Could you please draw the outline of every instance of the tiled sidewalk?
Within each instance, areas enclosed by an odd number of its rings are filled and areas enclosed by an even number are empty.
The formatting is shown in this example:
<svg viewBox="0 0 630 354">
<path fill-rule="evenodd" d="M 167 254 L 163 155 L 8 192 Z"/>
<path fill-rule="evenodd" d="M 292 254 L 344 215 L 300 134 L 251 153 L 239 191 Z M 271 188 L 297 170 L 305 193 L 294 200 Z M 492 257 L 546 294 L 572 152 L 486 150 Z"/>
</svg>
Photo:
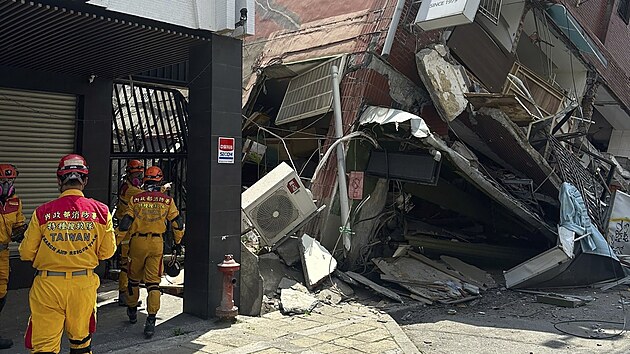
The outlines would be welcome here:
<svg viewBox="0 0 630 354">
<path fill-rule="evenodd" d="M 346 303 L 335 307 L 325 306 L 317 308 L 311 314 L 296 316 L 284 316 L 278 312 L 271 313 L 261 317 L 240 317 L 237 323 L 227 328 L 218 328 L 198 331 L 152 343 L 147 343 L 115 352 L 118 353 L 144 352 L 167 353 L 286 353 L 420 353 L 414 345 L 390 316 L 359 304 Z"/>
</svg>

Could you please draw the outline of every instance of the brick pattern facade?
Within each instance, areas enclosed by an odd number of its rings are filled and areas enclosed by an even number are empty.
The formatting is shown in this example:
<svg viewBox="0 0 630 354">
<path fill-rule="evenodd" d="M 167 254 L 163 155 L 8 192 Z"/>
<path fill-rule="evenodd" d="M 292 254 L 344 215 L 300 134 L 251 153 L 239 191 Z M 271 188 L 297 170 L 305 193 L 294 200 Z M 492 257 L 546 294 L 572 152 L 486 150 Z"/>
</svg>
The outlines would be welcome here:
<svg viewBox="0 0 630 354">
<path fill-rule="evenodd" d="M 591 56 L 589 58 L 595 68 L 602 77 L 601 81 L 613 91 L 613 95 L 619 99 L 629 112 L 630 110 L 630 91 L 628 87 L 630 83 L 630 31 L 617 12 L 620 0 L 613 0 L 612 7 L 608 7 L 607 0 L 582 0 L 581 6 L 576 6 L 576 2 L 571 0 L 561 0 L 564 5 L 582 26 L 604 55 L 608 62 L 605 68 L 598 60 Z"/>
<path fill-rule="evenodd" d="M 391 106 L 393 101 L 389 93 L 389 81 L 387 77 L 375 71 L 368 69 L 360 69 L 345 76 L 342 80 L 340 90 L 343 122 L 345 134 L 349 133 L 359 117 L 361 108 L 364 104 L 386 106 Z M 441 31 L 421 32 L 413 32 L 405 28 L 405 23 L 401 21 L 397 30 L 394 42 L 387 60 L 395 69 L 418 85 L 422 84 L 416 68 L 415 55 L 416 51 L 432 43 L 439 42 Z M 358 60 L 367 59 L 368 51 L 380 55 L 385 39 L 386 33 L 395 9 L 396 1 L 378 0 L 374 3 L 370 19 L 362 32 L 364 35 L 357 39 L 356 50 Z M 325 168 L 311 188 L 316 199 L 325 201 L 330 207 L 332 194 L 337 181 L 336 154 L 332 154 Z M 436 129 L 436 133 L 441 135 L 447 133 L 449 127 L 435 114 L 430 113 L 436 111 L 430 107 L 424 107 L 422 113 L 428 113 L 431 129 Z M 310 224 L 309 230 L 312 235 L 317 235 L 316 229 L 321 231 L 325 216 L 324 212 Z M 401 18 L 416 17 L 409 14 L 411 0 L 407 0 Z M 331 121 L 328 136 L 334 136 L 334 121 Z M 333 143 L 335 139 L 328 139 L 324 145 L 324 151 Z M 378 40 L 376 47 L 372 43 L 374 39 Z"/>
</svg>

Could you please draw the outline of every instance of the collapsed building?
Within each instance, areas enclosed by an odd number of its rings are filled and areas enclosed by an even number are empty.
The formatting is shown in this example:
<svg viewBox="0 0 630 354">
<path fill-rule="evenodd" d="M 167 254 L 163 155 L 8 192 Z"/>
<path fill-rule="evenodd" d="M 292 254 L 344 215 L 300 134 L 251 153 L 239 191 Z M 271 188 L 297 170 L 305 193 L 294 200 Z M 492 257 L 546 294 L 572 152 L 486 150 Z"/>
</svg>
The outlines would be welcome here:
<svg viewBox="0 0 630 354">
<path fill-rule="evenodd" d="M 605 1 L 574 2 L 484 0 L 477 6 L 476 2 L 456 1 L 462 7 L 449 19 L 436 16 L 419 1 L 391 0 L 360 1 L 316 15 L 311 10 L 287 5 L 278 10 L 271 1 L 257 20 L 261 35 L 245 43 L 243 111 L 243 181 L 248 187 L 284 160 L 293 167 L 319 207 L 299 229 L 316 238 L 350 271 L 371 266 L 373 258 L 390 256 L 402 245 L 415 246 L 427 255 L 450 255 L 471 263 L 507 270 L 508 286 L 583 285 L 624 277 L 619 258 L 606 243 L 612 202 L 629 190 L 630 174 L 628 72 L 623 59 L 629 47 L 619 42 L 630 12 L 626 1 L 608 8 Z M 339 68 L 341 131 L 336 127 L 332 67 Z M 338 175 L 338 165 L 346 168 L 348 198 L 342 195 Z M 603 256 L 608 265 L 597 267 L 598 258 L 577 257 L 583 253 Z M 568 283 L 547 282 L 565 271 Z M 344 151 L 340 164 L 334 163 L 338 151 Z M 596 8 L 601 19 L 594 21 L 590 17 Z M 630 209 L 620 211 L 627 224 Z M 572 216 L 583 215 L 580 222 L 569 222 Z M 543 263 L 564 264 L 562 270 Z M 264 27 L 285 29 L 265 33 Z M 340 139 L 346 150 L 337 150 Z"/>
</svg>

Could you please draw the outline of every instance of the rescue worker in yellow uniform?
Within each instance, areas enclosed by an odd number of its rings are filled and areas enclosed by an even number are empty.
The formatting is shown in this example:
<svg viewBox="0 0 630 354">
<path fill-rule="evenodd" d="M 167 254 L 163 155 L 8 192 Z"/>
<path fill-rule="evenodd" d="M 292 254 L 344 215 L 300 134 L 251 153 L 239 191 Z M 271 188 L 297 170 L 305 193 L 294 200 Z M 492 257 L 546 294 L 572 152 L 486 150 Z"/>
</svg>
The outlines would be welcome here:
<svg viewBox="0 0 630 354">
<path fill-rule="evenodd" d="M 8 246 L 11 241 L 20 242 L 24 236 L 24 232 L 26 228 L 25 221 L 22 211 L 22 202 L 15 193 L 14 182 L 18 175 L 18 172 L 15 166 L 10 164 L 0 164 L 0 264 L 0 313 L 6 303 L 7 287 L 9 276 L 9 251 Z M 0 349 L 7 349 L 13 346 L 12 340 L 8 339 L 4 339 L 0 337 Z"/>
<path fill-rule="evenodd" d="M 116 252 L 116 242 L 112 218 L 107 205 L 92 199 L 84 197 L 83 190 L 88 181 L 88 164 L 82 156 L 74 154 L 63 156 L 58 166 L 57 177 L 61 194 L 59 198 L 41 205 L 34 211 L 23 241 L 19 248 L 20 256 L 23 261 L 32 261 L 37 273 L 29 294 L 29 300 L 31 315 L 25 336 L 25 346 L 34 353 L 59 353 L 62 335 L 65 330 L 70 342 L 70 354 L 91 353 L 91 339 L 96 327 L 96 305 L 97 289 L 100 284 L 99 276 L 93 272 L 101 260 L 106 260 Z"/>
<path fill-rule="evenodd" d="M 144 164 L 138 160 L 131 160 L 127 162 L 125 182 L 121 186 L 119 190 L 117 208 L 114 216 L 119 222 L 127 212 L 130 198 L 142 192 L 141 186 L 144 173 Z M 127 262 L 129 247 L 129 234 L 124 239 L 120 240 L 120 256 L 119 291 L 119 295 L 118 302 L 119 306 L 127 306 L 126 296 L 128 289 Z"/>
<path fill-rule="evenodd" d="M 181 243 L 184 233 L 184 224 L 181 216 L 171 197 L 160 192 L 160 185 L 163 179 L 163 175 L 161 169 L 155 165 L 146 169 L 143 181 L 145 191 L 132 197 L 129 203 L 129 209 L 119 224 L 120 237 L 126 234 L 131 236 L 129 255 L 129 279 L 128 306 L 127 313 L 130 323 L 136 323 L 140 281 L 144 280 L 148 292 L 147 301 L 147 309 L 148 315 L 144 329 L 144 335 L 148 338 L 152 337 L 155 331 L 156 315 L 160 307 L 160 290 L 159 285 L 161 278 L 163 266 L 163 238 L 168 226 L 172 228 L 174 236 L 176 255 L 180 253 L 182 248 Z"/>
</svg>

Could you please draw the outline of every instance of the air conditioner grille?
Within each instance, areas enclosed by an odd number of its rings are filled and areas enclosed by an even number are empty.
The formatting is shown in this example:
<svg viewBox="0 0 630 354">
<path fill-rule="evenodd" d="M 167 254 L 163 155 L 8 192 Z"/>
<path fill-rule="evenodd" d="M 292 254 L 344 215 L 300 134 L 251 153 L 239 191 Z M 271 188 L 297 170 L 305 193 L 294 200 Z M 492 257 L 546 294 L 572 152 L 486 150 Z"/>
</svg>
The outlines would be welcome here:
<svg viewBox="0 0 630 354">
<path fill-rule="evenodd" d="M 270 196 L 252 210 L 253 221 L 257 224 L 258 231 L 262 233 L 264 237 L 272 238 L 276 236 L 299 217 L 299 212 L 285 190 L 280 190 Z"/>
</svg>

